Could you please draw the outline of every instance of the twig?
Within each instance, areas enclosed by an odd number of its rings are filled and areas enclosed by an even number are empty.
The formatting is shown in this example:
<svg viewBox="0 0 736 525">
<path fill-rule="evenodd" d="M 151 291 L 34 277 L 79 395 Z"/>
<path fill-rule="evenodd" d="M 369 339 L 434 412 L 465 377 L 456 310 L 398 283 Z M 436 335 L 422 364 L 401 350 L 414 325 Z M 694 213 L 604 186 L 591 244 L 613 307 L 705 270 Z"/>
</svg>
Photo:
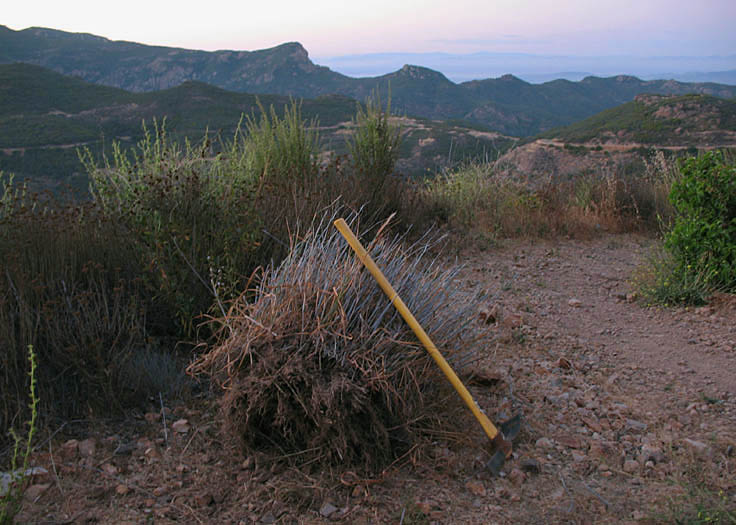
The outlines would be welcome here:
<svg viewBox="0 0 736 525">
<path fill-rule="evenodd" d="M 52 451 L 50 440 L 48 444 L 49 450 L 49 455 L 53 472 L 54 472 L 55 481 L 61 495 L 63 496 L 64 492 L 60 484 L 59 480 L 59 476 L 56 467 Z"/>
<path fill-rule="evenodd" d="M 595 491 L 586 484 L 584 480 L 581 480 L 582 484 L 586 490 L 587 490 L 594 496 L 602 503 L 603 503 L 607 511 L 610 506 L 609 502 L 607 501 Z"/>
<path fill-rule="evenodd" d="M 402 510 L 400 521 L 399 525 L 403 525 L 406 509 L 406 507 L 405 506 Z"/>
<path fill-rule="evenodd" d="M 571 501 L 570 500 L 570 505 L 567 511 L 566 511 L 569 515 L 574 509 L 575 505 L 575 501 L 563 478 L 561 473 L 558 473 L 558 477 L 560 480 L 564 489 Z"/>
<path fill-rule="evenodd" d="M 199 426 L 192 435 L 185 446 L 180 455 L 180 462 L 194 438 L 199 433 L 200 429 Z"/>
<path fill-rule="evenodd" d="M 164 406 L 162 398 L 161 392 L 159 392 L 160 405 L 161 405 L 162 420 L 164 433 L 165 442 L 167 449 L 168 447 L 168 435 L 166 423 L 166 419 Z"/>
</svg>

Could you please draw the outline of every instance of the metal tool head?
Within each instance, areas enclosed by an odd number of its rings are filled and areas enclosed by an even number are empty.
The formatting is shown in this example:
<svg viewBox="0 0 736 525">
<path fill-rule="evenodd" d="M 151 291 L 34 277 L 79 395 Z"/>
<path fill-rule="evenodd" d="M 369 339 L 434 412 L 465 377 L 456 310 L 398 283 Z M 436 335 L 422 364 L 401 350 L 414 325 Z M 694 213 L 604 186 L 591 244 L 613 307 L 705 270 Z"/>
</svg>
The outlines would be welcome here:
<svg viewBox="0 0 736 525">
<path fill-rule="evenodd" d="M 486 464 L 486 468 L 495 476 L 499 476 L 506 459 L 512 455 L 512 446 L 511 441 L 520 433 L 522 417 L 518 414 L 499 425 L 499 432 L 496 437 L 492 440 L 493 454 L 491 458 Z"/>
<path fill-rule="evenodd" d="M 516 415 L 509 419 L 499 425 L 499 429 L 503 435 L 506 440 L 512 441 L 517 437 L 521 430 L 522 418 L 520 414 L 516 414 Z"/>
</svg>

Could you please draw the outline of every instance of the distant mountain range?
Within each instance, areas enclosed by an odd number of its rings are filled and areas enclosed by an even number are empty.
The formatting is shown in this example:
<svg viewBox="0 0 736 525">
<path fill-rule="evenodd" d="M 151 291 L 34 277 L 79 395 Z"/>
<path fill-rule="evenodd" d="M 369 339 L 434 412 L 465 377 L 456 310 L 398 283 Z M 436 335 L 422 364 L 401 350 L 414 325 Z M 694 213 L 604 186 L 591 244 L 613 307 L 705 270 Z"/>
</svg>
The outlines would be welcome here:
<svg viewBox="0 0 736 525">
<path fill-rule="evenodd" d="M 523 53 L 483 52 L 456 54 L 439 52 L 409 53 L 393 52 L 317 57 L 315 61 L 341 73 L 352 76 L 375 76 L 401 68 L 405 63 L 414 64 L 440 71 L 455 83 L 491 77 L 497 77 L 510 72 L 528 82 L 539 83 L 560 79 L 578 81 L 588 76 L 614 76 L 625 73 L 647 80 L 656 79 L 671 79 L 689 82 L 717 82 L 736 85 L 736 54 L 724 56 L 582 56 L 544 55 Z"/>
<path fill-rule="evenodd" d="M 261 51 L 224 51 L 208 52 L 113 41 L 98 36 L 38 28 L 15 31 L 0 25 L 0 63 L 24 62 L 43 66 L 63 74 L 77 76 L 89 82 L 140 92 L 172 88 L 188 81 L 204 82 L 234 92 L 260 94 L 273 94 L 312 98 L 333 94 L 364 101 L 377 88 L 385 99 L 390 89 L 393 110 L 410 116 L 431 119 L 457 119 L 482 125 L 506 135 L 529 136 L 560 126 L 569 124 L 629 101 L 641 93 L 676 94 L 698 93 L 727 98 L 736 97 L 736 86 L 708 83 L 687 83 L 660 80 L 646 81 L 624 75 L 607 78 L 587 77 L 578 82 L 559 80 L 534 85 L 511 75 L 456 84 L 439 72 L 423 67 L 407 65 L 392 73 L 370 78 L 352 78 L 313 63 L 299 43 L 289 43 Z"/>
<path fill-rule="evenodd" d="M 174 138 L 187 138 L 197 142 L 208 132 L 211 138 L 230 139 L 243 115 L 259 114 L 258 101 L 265 108 L 272 106 L 279 114 L 292 99 L 284 95 L 257 95 L 231 92 L 200 82 L 188 81 L 176 87 L 154 92 L 137 93 L 90 83 L 78 78 L 63 75 L 35 65 L 16 63 L 0 65 L 0 170 L 34 180 L 40 187 L 53 188 L 63 183 L 85 190 L 87 182 L 77 152 L 78 148 L 88 148 L 98 156 L 114 139 L 126 147 L 133 146 L 143 135 L 142 120 L 152 129 L 154 119 L 161 123 L 166 117 L 166 131 Z M 516 140 L 478 126 L 405 117 L 398 120 L 404 137 L 398 169 L 404 174 L 413 175 L 439 170 L 449 162 L 467 159 L 494 158 Z M 346 137 L 350 132 L 358 104 L 355 100 L 339 95 L 326 95 L 318 98 L 301 100 L 302 117 L 309 123 L 316 119 L 323 149 L 341 154 L 346 152 Z"/>
</svg>

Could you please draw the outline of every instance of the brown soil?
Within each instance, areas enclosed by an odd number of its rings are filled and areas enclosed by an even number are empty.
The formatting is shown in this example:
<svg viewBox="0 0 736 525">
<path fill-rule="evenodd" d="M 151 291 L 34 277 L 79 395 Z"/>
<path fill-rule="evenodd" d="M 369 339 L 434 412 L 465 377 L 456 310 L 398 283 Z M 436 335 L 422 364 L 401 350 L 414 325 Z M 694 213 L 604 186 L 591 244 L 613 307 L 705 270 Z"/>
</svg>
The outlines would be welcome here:
<svg viewBox="0 0 736 525">
<path fill-rule="evenodd" d="M 465 377 L 478 401 L 495 421 L 521 410 L 526 422 L 502 477 L 493 479 L 485 469 L 487 440 L 470 416 L 457 421 L 458 433 L 434 438 L 434 442 L 411 450 L 383 473 L 372 476 L 341 470 L 298 471 L 259 455 L 242 457 L 221 439 L 219 418 L 211 400 L 193 400 L 166 412 L 166 432 L 159 412 L 122 423 L 102 422 L 74 434 L 72 424 L 65 425 L 33 458 L 51 474 L 34 481 L 19 521 L 54 523 L 297 523 L 426 523 L 669 522 L 696 504 L 688 489 L 723 491 L 717 500 L 736 515 L 736 298 L 720 295 L 707 308 L 649 308 L 633 300 L 628 279 L 654 241 L 629 235 L 603 237 L 590 241 L 515 241 L 487 251 L 463 254 L 467 268 L 457 285 L 486 293 L 475 325 L 481 337 L 481 359 Z M 71 442 L 72 438 L 94 440 L 95 450 Z"/>
</svg>

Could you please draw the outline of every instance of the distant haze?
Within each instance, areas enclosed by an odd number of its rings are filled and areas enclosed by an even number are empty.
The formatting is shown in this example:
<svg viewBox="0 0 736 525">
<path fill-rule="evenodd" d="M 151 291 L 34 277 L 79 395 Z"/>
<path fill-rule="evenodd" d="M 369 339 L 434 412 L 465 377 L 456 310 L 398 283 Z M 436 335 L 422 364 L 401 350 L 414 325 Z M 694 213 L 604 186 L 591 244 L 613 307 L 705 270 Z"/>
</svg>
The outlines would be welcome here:
<svg viewBox="0 0 736 525">
<path fill-rule="evenodd" d="M 590 75 L 607 77 L 622 74 L 633 75 L 643 79 L 673 79 L 691 82 L 715 82 L 736 85 L 736 55 L 700 57 L 680 57 L 604 56 L 600 57 L 539 55 L 516 53 L 492 53 L 483 52 L 470 54 L 428 53 L 382 53 L 325 57 L 311 57 L 316 63 L 327 66 L 336 71 L 354 77 L 379 76 L 398 69 L 405 64 L 417 65 L 440 71 L 452 81 L 461 82 L 477 79 L 494 78 L 509 73 L 529 82 L 539 83 L 561 78 L 576 81 Z"/>
</svg>

